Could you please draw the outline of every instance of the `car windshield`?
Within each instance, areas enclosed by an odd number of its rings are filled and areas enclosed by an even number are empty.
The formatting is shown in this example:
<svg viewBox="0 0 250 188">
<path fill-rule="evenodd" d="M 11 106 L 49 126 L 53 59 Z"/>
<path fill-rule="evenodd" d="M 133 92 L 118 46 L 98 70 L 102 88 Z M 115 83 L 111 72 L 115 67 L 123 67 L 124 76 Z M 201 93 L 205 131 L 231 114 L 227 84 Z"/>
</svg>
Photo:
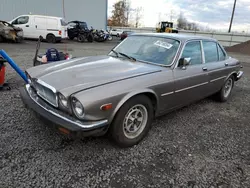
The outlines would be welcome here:
<svg viewBox="0 0 250 188">
<path fill-rule="evenodd" d="M 125 56 L 121 54 L 124 54 L 131 59 L 160 65 L 171 65 L 178 50 L 180 43 L 178 40 L 167 38 L 152 36 L 142 36 L 130 35 L 132 36 L 128 37 L 111 51 L 109 54 L 110 56 L 119 57 L 125 57 Z"/>
<path fill-rule="evenodd" d="M 86 22 L 79 22 L 79 26 L 84 29 L 88 29 L 87 24 Z"/>
</svg>

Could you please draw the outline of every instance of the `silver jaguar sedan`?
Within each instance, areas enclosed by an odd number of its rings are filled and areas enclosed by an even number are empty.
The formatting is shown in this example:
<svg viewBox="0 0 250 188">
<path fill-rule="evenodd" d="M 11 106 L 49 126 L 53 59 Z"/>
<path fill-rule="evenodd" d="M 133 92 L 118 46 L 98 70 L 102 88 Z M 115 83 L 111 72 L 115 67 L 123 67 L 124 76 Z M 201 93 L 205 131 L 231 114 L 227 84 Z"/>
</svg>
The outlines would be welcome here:
<svg viewBox="0 0 250 188">
<path fill-rule="evenodd" d="M 229 99 L 235 82 L 239 80 L 243 74 L 242 67 L 237 59 L 229 57 L 224 49 L 215 39 L 196 36 L 177 34 L 146 33 L 140 34 L 135 34 L 131 35 L 111 50 L 107 55 L 77 58 L 75 59 L 52 63 L 30 68 L 26 72 L 30 82 L 20 89 L 20 93 L 25 104 L 46 119 L 51 121 L 62 133 L 86 136 L 100 136 L 107 133 L 120 147 L 129 147 L 139 143 L 147 134 L 155 117 L 162 115 L 184 106 L 212 95 L 220 101 L 224 102 Z"/>
</svg>

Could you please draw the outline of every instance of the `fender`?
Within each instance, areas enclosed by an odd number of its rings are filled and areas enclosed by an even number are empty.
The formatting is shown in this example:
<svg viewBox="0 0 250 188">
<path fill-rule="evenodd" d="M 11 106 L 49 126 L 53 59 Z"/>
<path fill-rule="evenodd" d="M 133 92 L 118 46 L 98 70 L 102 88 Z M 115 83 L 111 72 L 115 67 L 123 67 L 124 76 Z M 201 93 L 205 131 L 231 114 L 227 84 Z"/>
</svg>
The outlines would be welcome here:
<svg viewBox="0 0 250 188">
<path fill-rule="evenodd" d="M 230 73 L 229 74 L 224 80 L 224 84 L 225 83 L 227 79 L 231 76 L 235 74 L 237 75 L 237 73 L 238 72 L 234 71 Z"/>
<path fill-rule="evenodd" d="M 159 105 L 159 98 L 155 92 L 153 90 L 149 89 L 144 89 L 142 90 L 131 92 L 124 96 L 117 105 L 115 109 L 113 111 L 110 117 L 109 123 L 110 122 L 112 122 L 115 116 L 121 107 L 130 99 L 135 96 L 140 94 L 149 93 L 154 95 L 156 99 L 156 110 Z"/>
</svg>

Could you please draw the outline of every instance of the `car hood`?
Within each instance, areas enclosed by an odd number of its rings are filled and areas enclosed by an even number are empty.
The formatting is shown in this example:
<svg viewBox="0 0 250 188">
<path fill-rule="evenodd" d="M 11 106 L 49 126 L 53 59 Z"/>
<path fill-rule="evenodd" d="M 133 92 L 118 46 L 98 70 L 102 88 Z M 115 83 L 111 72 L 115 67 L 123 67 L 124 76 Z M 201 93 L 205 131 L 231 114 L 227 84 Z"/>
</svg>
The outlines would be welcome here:
<svg viewBox="0 0 250 188">
<path fill-rule="evenodd" d="M 45 65 L 36 66 L 31 68 L 26 71 L 32 78 L 36 78 L 48 84 L 64 94 L 67 95 L 83 90 L 101 85 L 110 83 L 125 79 L 126 79 L 156 72 L 161 71 L 162 67 L 157 66 L 144 63 L 137 62 L 133 62 L 128 60 L 120 59 L 108 56 L 96 56 L 90 57 L 77 58 L 70 60 L 58 62 L 49 63 Z"/>
</svg>

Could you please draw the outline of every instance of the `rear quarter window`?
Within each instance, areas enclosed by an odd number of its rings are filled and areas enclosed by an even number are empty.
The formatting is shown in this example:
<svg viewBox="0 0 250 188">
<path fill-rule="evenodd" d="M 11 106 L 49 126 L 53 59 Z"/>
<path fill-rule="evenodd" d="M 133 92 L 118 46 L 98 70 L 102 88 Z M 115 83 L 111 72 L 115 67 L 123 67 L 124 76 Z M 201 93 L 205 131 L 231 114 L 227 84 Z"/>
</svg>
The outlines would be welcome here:
<svg viewBox="0 0 250 188">
<path fill-rule="evenodd" d="M 217 44 L 218 52 L 219 57 L 219 61 L 224 61 L 226 59 L 226 55 L 220 46 L 220 45 Z"/>
</svg>

